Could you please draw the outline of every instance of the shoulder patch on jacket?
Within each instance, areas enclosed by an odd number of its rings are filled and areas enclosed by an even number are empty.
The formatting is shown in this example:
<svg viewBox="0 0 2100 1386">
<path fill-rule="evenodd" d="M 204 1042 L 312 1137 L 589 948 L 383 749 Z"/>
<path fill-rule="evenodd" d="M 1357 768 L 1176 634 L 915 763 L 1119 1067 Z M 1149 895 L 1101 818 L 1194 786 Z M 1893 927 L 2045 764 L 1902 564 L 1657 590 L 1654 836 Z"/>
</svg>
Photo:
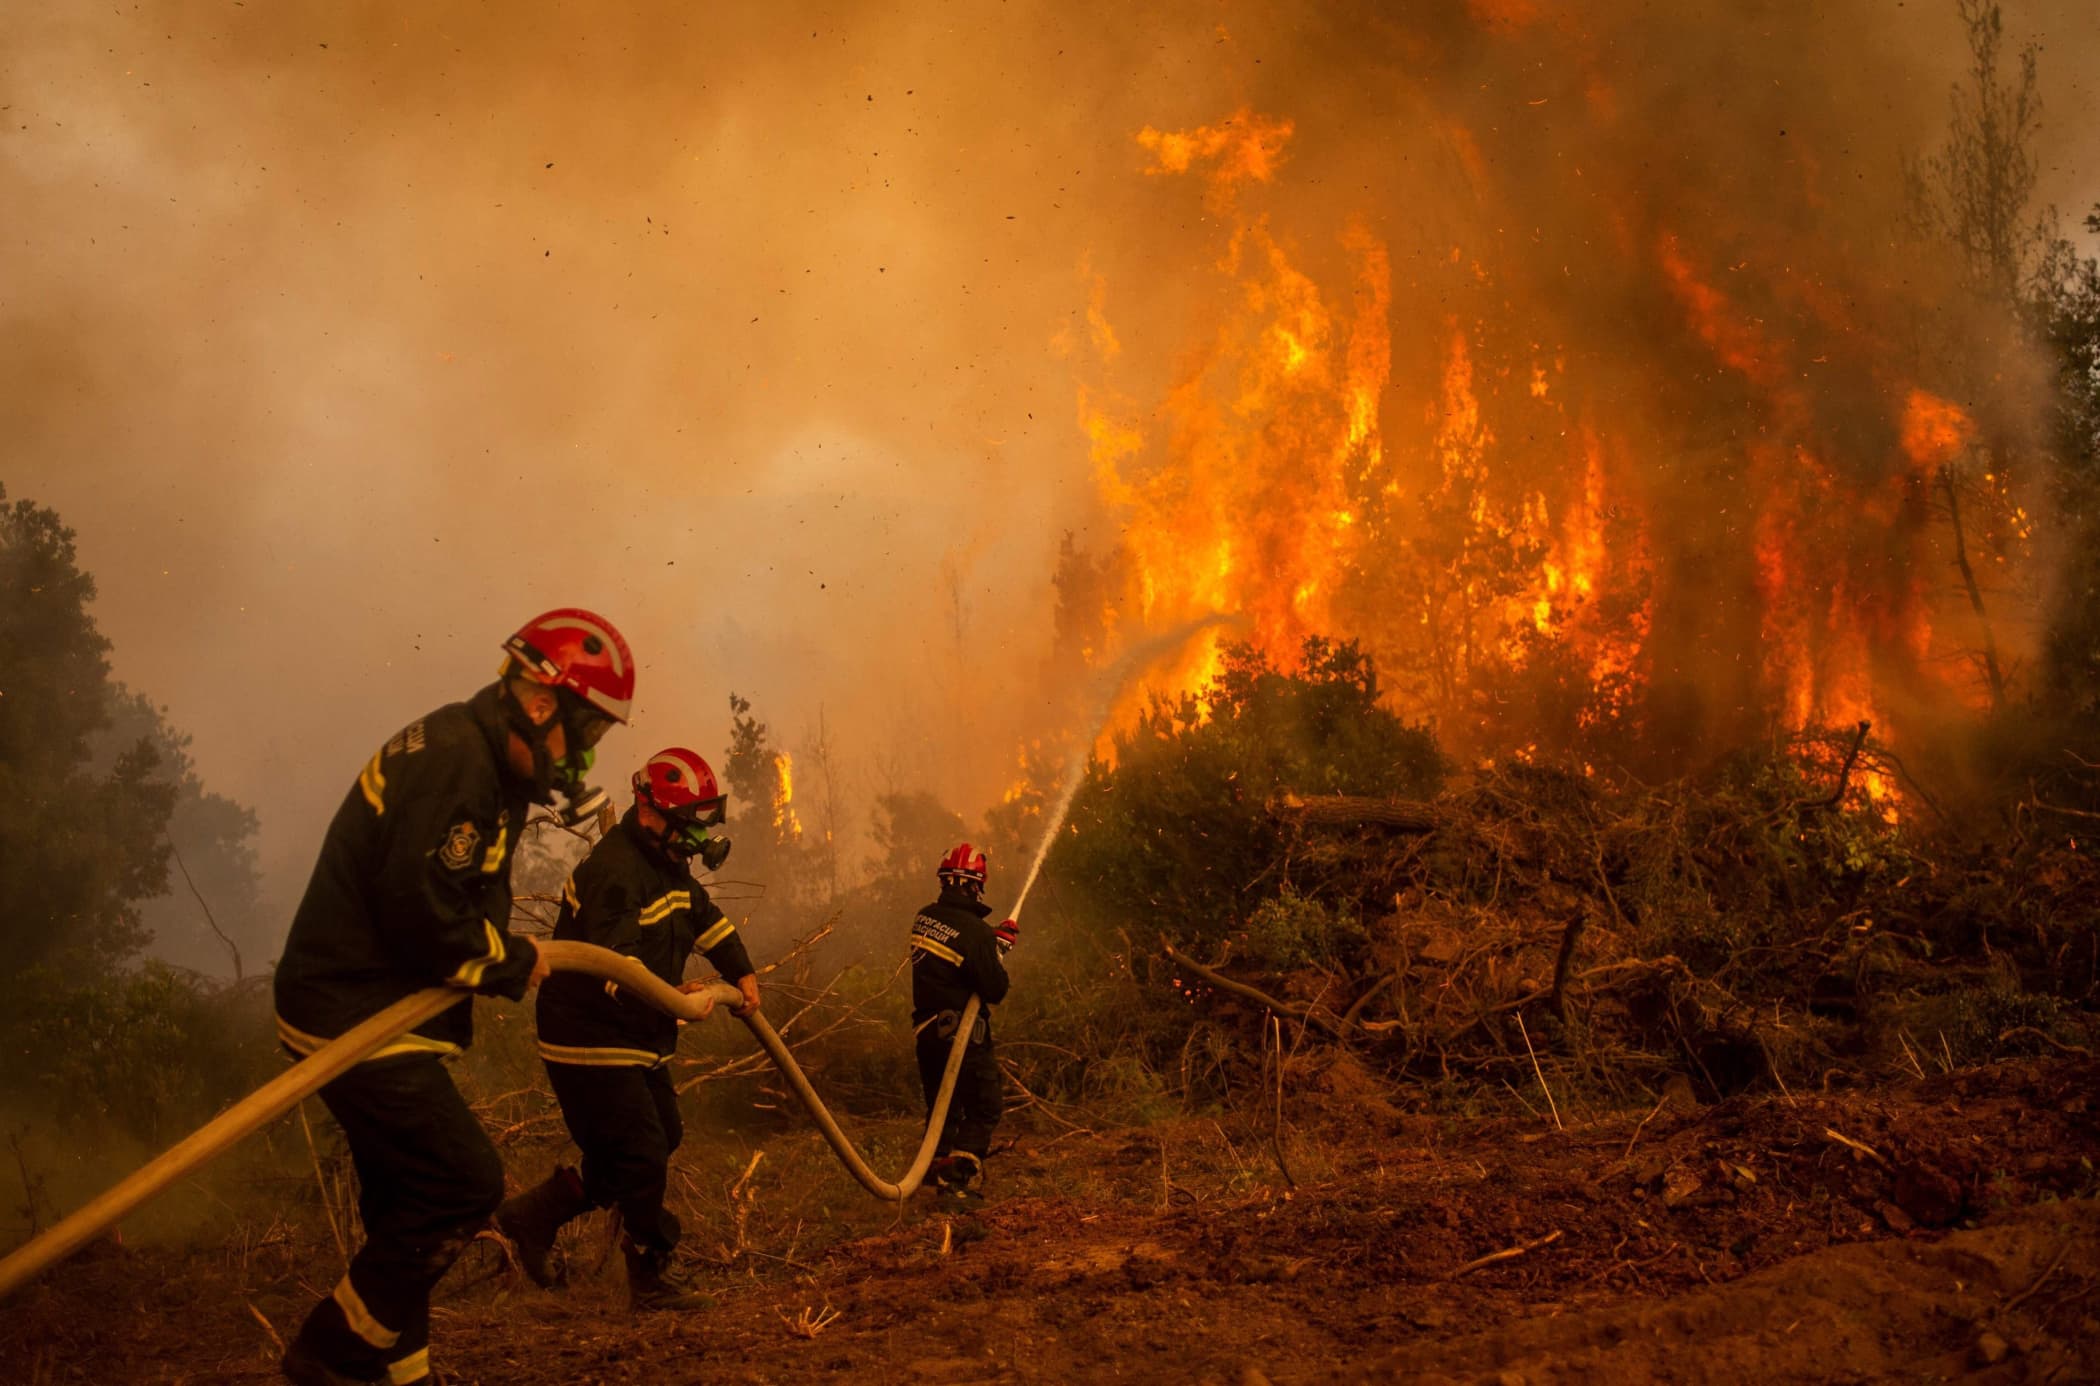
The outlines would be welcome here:
<svg viewBox="0 0 2100 1386">
<path fill-rule="evenodd" d="M 449 870 L 458 871 L 465 870 L 473 863 L 479 842 L 479 830 L 472 822 L 464 820 L 452 826 L 436 854 L 439 864 Z"/>
</svg>

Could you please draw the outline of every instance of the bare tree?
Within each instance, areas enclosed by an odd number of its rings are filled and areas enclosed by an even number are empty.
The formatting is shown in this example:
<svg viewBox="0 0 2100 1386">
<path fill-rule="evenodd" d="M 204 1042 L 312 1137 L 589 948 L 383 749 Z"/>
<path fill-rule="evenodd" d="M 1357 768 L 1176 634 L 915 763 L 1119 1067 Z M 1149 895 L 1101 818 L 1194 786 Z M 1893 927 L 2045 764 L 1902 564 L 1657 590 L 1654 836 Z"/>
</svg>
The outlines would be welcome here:
<svg viewBox="0 0 2100 1386">
<path fill-rule="evenodd" d="M 2032 143 L 2042 124 L 2035 43 L 2020 48 L 2010 74 L 2002 70 L 2003 18 L 1995 0 L 1956 0 L 1971 58 L 1968 75 L 1950 91 L 1950 120 L 1946 144 L 1911 171 L 1914 209 L 1925 229 L 1945 239 L 1958 251 L 1974 289 L 2004 305 L 2016 305 L 2052 239 L 2050 217 L 2030 206 L 2039 176 Z"/>
</svg>

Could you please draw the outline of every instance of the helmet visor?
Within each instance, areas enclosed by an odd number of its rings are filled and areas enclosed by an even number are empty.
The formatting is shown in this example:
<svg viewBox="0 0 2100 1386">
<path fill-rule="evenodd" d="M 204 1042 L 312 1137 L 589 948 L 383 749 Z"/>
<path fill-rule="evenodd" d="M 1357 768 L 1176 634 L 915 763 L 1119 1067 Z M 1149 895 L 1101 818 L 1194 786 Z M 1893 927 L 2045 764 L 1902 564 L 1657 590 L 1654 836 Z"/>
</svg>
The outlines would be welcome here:
<svg viewBox="0 0 2100 1386">
<path fill-rule="evenodd" d="M 579 750 L 594 748 L 617 720 L 570 690 L 564 688 L 558 690 L 563 726 L 572 749 Z"/>
<path fill-rule="evenodd" d="M 666 817 L 682 828 L 695 828 L 702 829 L 722 824 L 726 818 L 726 795 L 719 795 L 714 798 L 680 806 L 665 812 Z"/>
</svg>

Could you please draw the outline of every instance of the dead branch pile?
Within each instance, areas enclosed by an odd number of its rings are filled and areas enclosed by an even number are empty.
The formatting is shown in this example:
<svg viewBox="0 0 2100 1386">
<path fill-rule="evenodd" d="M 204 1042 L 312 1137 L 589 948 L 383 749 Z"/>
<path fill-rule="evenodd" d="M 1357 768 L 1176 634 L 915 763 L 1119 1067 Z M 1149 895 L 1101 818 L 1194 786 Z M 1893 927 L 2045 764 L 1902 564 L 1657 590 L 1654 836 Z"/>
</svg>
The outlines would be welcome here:
<svg viewBox="0 0 2100 1386">
<path fill-rule="evenodd" d="M 2014 1053 L 2090 1048 L 2100 996 L 2100 873 L 2072 838 L 2016 831 L 1982 847 L 1946 833 L 1938 806 L 1861 727 L 1742 756 L 1697 779 L 1660 786 L 1614 785 L 1599 776 L 1524 764 L 1495 766 L 1434 803 L 1283 794 L 1267 810 L 1289 829 L 1278 897 L 1221 947 L 1161 945 L 1176 979 L 1225 1006 L 1274 1012 L 1397 1073 L 1519 1081 L 1532 1070 L 1519 1028 L 1586 1078 L 1647 1083 L 1677 1071 L 1715 1095 L 1760 1085 L 1843 1083 L 1870 1068 L 1923 1069 Z"/>
</svg>

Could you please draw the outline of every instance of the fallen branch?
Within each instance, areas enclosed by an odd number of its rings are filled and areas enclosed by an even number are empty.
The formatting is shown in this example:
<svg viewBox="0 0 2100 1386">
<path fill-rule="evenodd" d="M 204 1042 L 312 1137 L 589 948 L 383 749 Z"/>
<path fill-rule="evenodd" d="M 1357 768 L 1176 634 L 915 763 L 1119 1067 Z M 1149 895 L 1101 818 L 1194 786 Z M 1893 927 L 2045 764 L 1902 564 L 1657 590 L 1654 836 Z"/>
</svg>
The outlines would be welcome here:
<svg viewBox="0 0 2100 1386">
<path fill-rule="evenodd" d="M 1445 1279 L 1454 1279 L 1490 1265 L 1514 1259 L 1559 1241 L 1564 1233 L 1556 1229 L 1543 1237 L 1479 1257 L 1466 1263 L 1450 1273 Z"/>
<path fill-rule="evenodd" d="M 1344 1029 L 1355 1023 L 1366 1005 L 1378 995 L 1400 980 L 1400 973 L 1396 971 L 1377 980 L 1353 1001 L 1341 1017 L 1340 1023 Z"/>
<path fill-rule="evenodd" d="M 1889 1162 L 1878 1152 L 1864 1143 L 1846 1136 L 1830 1127 L 1825 1127 L 1822 1134 L 1831 1141 L 1865 1155 L 1884 1168 L 1889 1168 Z"/>
<path fill-rule="evenodd" d="M 1093 1134 L 1092 1128 L 1084 1127 L 1058 1114 L 1051 1103 L 1033 1091 L 1021 1080 L 1015 1067 L 1010 1061 L 1000 1059 L 998 1063 L 1007 1082 L 1021 1092 L 1026 1101 L 1019 1106 L 1006 1109 L 1012 1114 L 1031 1109 L 1038 1110 L 1069 1130 Z"/>
<path fill-rule="evenodd" d="M 708 1081 L 762 1072 L 770 1061 L 764 1052 L 756 1052 L 726 1061 L 677 1083 L 676 1090 L 682 1094 Z M 886 994 L 909 965 L 909 958 L 901 960 L 882 986 L 864 996 L 813 1033 L 799 1038 L 805 1044 L 819 1040 L 845 1025 L 856 1021 L 868 1005 Z M 784 1037 L 806 1015 L 831 995 L 843 977 L 842 972 L 775 1029 Z M 674 1058 L 674 1065 L 686 1067 L 698 1064 L 698 1060 Z"/>
<path fill-rule="evenodd" d="M 2060 1052 L 2088 1058 L 2092 1057 L 2092 1052 L 2088 1047 L 2061 1042 L 2044 1031 L 2032 1026 L 2017 1026 L 2001 1032 L 1996 1039 L 1998 1043 L 2003 1044 L 2016 1037 L 2036 1037 Z"/>
<path fill-rule="evenodd" d="M 277 1351 L 281 1354 L 286 1350 L 286 1345 L 268 1318 L 250 1301 L 244 1298 L 243 1302 L 249 1312 L 269 1336 Z"/>
<path fill-rule="evenodd" d="M 2012 1297 L 1999 1307 L 1998 1313 L 2008 1313 L 2035 1294 L 2059 1267 L 2071 1248 L 2068 1241 L 2057 1253 L 2048 1265 L 2027 1288 Z"/>
<path fill-rule="evenodd" d="M 346 1273 L 349 1267 L 350 1257 L 323 1174 L 304 1101 L 297 1104 L 301 1125 L 309 1151 L 319 1196 Z"/>
<path fill-rule="evenodd" d="M 1622 1259 L 1590 1276 L 1579 1284 L 1578 1289 L 1622 1271 L 1633 1273 L 1659 1262 L 1679 1250 L 1680 1244 L 1673 1241 L 1660 1252 L 1637 1261 Z"/>
<path fill-rule="evenodd" d="M 1286 1183 L 1294 1190 L 1297 1186 L 1297 1182 L 1288 1167 L 1281 1142 L 1281 1132 L 1285 1061 L 1281 1041 L 1281 1020 L 1272 1014 L 1269 1021 L 1275 1037 L 1276 1079 L 1274 1114 L 1270 1135 L 1272 1152 Z M 1162 1148 L 1164 1177 L 1164 1145 Z"/>
<path fill-rule="evenodd" d="M 1535 1074 L 1548 1101 L 1553 1120 L 1557 1130 L 1566 1130 L 1558 1114 L 1557 1105 L 1547 1084 L 1530 1040 L 1520 1011 L 1517 1016 L 1520 1033 L 1524 1040 Z"/>
<path fill-rule="evenodd" d="M 813 1339 L 840 1317 L 842 1313 L 827 1304 L 822 1312 L 815 1311 L 809 1306 L 804 1305 L 798 1317 L 792 1318 L 776 1306 L 775 1313 L 793 1335 L 805 1339 Z"/>
<path fill-rule="evenodd" d="M 1670 1094 L 1666 1091 L 1659 1097 L 1655 1106 L 1635 1127 L 1620 1158 L 1622 1162 L 1629 1159 L 1640 1134 L 1647 1124 L 1661 1111 L 1668 1100 Z"/>
<path fill-rule="evenodd" d="M 1311 1008 L 1294 1006 L 1246 984 L 1232 980 L 1180 952 L 1162 935 L 1161 946 L 1168 958 L 1191 971 L 1208 983 L 1218 989 L 1258 1003 L 1276 1014 L 1321 1028 L 1336 1039 L 1343 1038 L 1343 1031 L 1334 1023 Z"/>
<path fill-rule="evenodd" d="M 733 1200 L 739 1197 L 764 1157 L 764 1150 L 755 1150 L 745 1169 L 728 1191 L 728 1197 Z"/>
<path fill-rule="evenodd" d="M 2100 820 L 2100 813 L 2048 803 L 2037 798 L 2029 801 L 2031 807 L 2037 810 L 2075 818 L 2090 820 Z"/>
<path fill-rule="evenodd" d="M 1418 802 L 1369 797 L 1337 795 L 1302 797 L 1287 792 L 1270 800 L 1267 807 L 1272 816 L 1306 824 L 1333 826 L 1353 826 L 1370 824 L 1418 833 L 1434 832 L 1443 825 L 1441 816 L 1433 805 Z"/>
</svg>

